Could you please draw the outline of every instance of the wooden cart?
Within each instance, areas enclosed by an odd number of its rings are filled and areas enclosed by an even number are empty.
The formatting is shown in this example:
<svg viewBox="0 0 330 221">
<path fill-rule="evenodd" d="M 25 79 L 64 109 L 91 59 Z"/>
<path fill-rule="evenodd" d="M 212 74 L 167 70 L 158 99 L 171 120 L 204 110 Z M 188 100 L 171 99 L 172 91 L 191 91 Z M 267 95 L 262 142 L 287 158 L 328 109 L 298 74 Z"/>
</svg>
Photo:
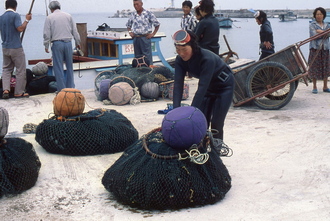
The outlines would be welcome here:
<svg viewBox="0 0 330 221">
<path fill-rule="evenodd" d="M 305 40 L 289 46 L 263 59 L 242 68 L 234 68 L 235 86 L 234 96 L 233 100 L 234 106 L 239 106 L 248 102 L 252 101 L 260 108 L 270 110 L 280 109 L 290 102 L 301 78 L 303 79 L 305 84 L 307 85 L 308 65 L 300 49 L 301 46 L 315 39 L 324 37 L 329 37 L 330 29 L 322 33 L 314 36 Z"/>
</svg>

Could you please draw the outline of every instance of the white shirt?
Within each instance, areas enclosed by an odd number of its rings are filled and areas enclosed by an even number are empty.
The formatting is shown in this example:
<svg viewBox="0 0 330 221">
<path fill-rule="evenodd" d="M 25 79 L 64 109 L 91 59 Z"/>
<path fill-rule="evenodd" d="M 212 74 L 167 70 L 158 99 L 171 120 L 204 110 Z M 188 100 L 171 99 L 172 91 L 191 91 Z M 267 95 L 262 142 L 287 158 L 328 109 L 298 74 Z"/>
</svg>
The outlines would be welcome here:
<svg viewBox="0 0 330 221">
<path fill-rule="evenodd" d="M 71 15 L 67 13 L 60 11 L 62 10 L 57 9 L 47 17 L 45 21 L 43 35 L 45 48 L 48 49 L 50 44 L 52 41 L 61 40 L 66 40 L 70 41 L 73 37 L 75 41 L 76 45 L 80 45 L 80 38 L 76 25 L 73 20 Z"/>
</svg>

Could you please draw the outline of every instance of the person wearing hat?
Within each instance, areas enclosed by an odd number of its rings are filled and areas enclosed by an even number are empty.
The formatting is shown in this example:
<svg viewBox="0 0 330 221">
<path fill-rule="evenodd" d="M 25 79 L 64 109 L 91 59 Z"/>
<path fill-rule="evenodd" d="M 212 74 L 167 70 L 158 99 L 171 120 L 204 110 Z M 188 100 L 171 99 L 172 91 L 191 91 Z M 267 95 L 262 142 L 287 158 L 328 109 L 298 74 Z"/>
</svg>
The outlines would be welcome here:
<svg viewBox="0 0 330 221">
<path fill-rule="evenodd" d="M 173 94 L 173 107 L 176 108 L 181 106 L 182 96 L 185 76 L 188 71 L 193 77 L 199 79 L 198 86 L 191 105 L 201 110 L 204 114 L 211 129 L 214 129 L 219 132 L 213 136 L 223 140 L 223 130 L 225 118 L 232 102 L 234 89 L 234 77 L 231 69 L 218 55 L 206 49 L 199 47 L 196 40 L 196 36 L 192 31 L 178 30 L 173 36 L 174 43 L 176 48 L 177 56 L 175 62 L 174 89 Z"/>
<path fill-rule="evenodd" d="M 275 53 L 274 46 L 273 38 L 273 34 L 270 22 L 269 21 L 267 18 L 267 14 L 263 11 L 257 11 L 254 15 L 255 18 L 258 25 L 261 25 L 259 34 L 260 36 L 260 47 L 261 55 L 259 59 L 260 60 L 274 53 Z"/>
</svg>

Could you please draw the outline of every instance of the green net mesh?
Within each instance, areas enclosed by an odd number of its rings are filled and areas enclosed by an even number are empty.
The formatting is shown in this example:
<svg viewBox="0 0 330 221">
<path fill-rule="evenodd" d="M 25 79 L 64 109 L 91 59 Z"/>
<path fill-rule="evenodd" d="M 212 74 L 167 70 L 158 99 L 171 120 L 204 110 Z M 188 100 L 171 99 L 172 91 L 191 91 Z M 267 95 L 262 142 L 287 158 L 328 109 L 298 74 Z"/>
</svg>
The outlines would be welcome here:
<svg viewBox="0 0 330 221">
<path fill-rule="evenodd" d="M 213 150 L 207 154 L 205 149 L 202 145 L 198 149 L 200 152 L 196 158 L 192 152 L 186 153 L 180 153 L 176 150 L 170 147 L 164 142 L 160 129 L 156 129 L 147 134 L 125 150 L 121 157 L 106 171 L 102 179 L 102 183 L 107 190 L 112 193 L 117 200 L 123 204 L 142 209 L 176 209 L 206 205 L 215 203 L 224 198 L 231 187 L 231 178 L 225 166 L 217 153 Z M 192 156 L 191 158 L 186 156 Z"/>
<path fill-rule="evenodd" d="M 34 186 L 38 178 L 40 168 L 41 164 L 32 144 L 20 138 L 6 138 L 0 142 L 0 197 L 5 196 L 15 195 L 29 189 Z"/>
<path fill-rule="evenodd" d="M 62 119 L 54 117 L 46 120 L 39 124 L 36 130 L 36 141 L 47 151 L 51 153 L 69 155 L 90 155 L 116 153 L 122 151 L 138 139 L 138 132 L 129 120 L 123 115 L 114 110 L 108 110 L 98 109 L 87 112 L 81 115 Z"/>
<path fill-rule="evenodd" d="M 147 82 L 153 82 L 160 83 L 173 80 L 174 78 L 174 74 L 169 68 L 162 66 L 150 68 L 148 67 L 133 68 L 130 66 L 125 65 L 117 67 L 114 71 L 108 71 L 100 72 L 95 79 L 95 93 L 98 99 L 101 100 L 99 95 L 100 91 L 100 82 L 105 79 L 112 79 L 114 80 L 110 85 L 120 82 L 126 82 L 130 84 L 133 88 L 136 87 L 140 90 L 143 84 Z"/>
</svg>

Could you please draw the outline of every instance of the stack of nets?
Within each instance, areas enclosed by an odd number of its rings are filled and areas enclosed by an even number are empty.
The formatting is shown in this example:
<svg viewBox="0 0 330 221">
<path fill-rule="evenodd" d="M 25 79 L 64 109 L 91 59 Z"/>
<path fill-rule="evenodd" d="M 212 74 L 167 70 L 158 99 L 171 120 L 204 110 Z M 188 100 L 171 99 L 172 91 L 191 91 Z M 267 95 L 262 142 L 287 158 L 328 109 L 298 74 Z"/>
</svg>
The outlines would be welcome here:
<svg viewBox="0 0 330 221">
<path fill-rule="evenodd" d="M 107 79 L 111 79 L 116 73 L 115 71 L 103 71 L 99 73 L 96 77 L 94 81 L 94 87 L 95 85 L 94 91 L 96 96 L 98 100 L 104 100 L 100 97 L 102 97 L 100 94 L 100 85 L 102 81 Z"/>
<path fill-rule="evenodd" d="M 61 117 L 55 117 L 45 120 L 39 124 L 36 130 L 36 141 L 47 151 L 51 153 L 69 155 L 90 155 L 114 153 L 122 151 L 138 139 L 138 132 L 129 120 L 123 115 L 114 110 L 110 110 L 96 109 L 80 115 L 65 118 Z"/>
<path fill-rule="evenodd" d="M 105 173 L 102 179 L 102 183 L 107 190 L 113 194 L 118 201 L 126 205 L 143 209 L 176 209 L 213 204 L 223 199 L 231 187 L 231 178 L 225 166 L 219 156 L 219 152 L 214 149 L 210 152 L 207 138 L 198 146 L 193 147 L 185 152 L 179 152 L 165 143 L 160 129 L 158 128 L 148 133 L 124 151 L 122 155 Z"/>
<path fill-rule="evenodd" d="M 27 142 L 20 138 L 7 138 L 0 141 L 0 197 L 5 196 L 15 195 L 27 190 L 34 186 L 38 178 L 40 168 L 41 164 L 37 155 L 31 143 Z"/>
<path fill-rule="evenodd" d="M 26 69 L 26 77 L 27 81 L 26 86 L 26 90 L 30 95 L 34 95 L 47 93 L 51 93 L 56 91 L 57 90 L 56 85 L 56 81 L 55 76 L 50 76 L 46 74 L 42 75 L 37 75 L 35 76 L 33 72 L 29 69 Z M 55 88 L 54 86 L 51 86 L 55 84 Z"/>
<path fill-rule="evenodd" d="M 100 82 L 105 79 L 115 79 L 116 82 L 111 82 L 112 85 L 119 82 L 119 81 L 123 81 L 131 84 L 131 81 L 133 81 L 136 87 L 140 90 L 143 84 L 149 82 L 155 82 L 158 84 L 164 82 L 170 81 L 174 79 L 174 75 L 172 71 L 168 68 L 163 66 L 155 67 L 152 68 L 148 67 L 133 68 L 130 66 L 125 65 L 117 67 L 114 71 L 105 71 L 99 73 L 95 80 L 95 92 L 98 99 L 101 100 L 99 95 L 100 91 Z M 126 78 L 119 78 L 120 75 Z M 142 99 L 146 99 L 142 97 Z"/>
</svg>

